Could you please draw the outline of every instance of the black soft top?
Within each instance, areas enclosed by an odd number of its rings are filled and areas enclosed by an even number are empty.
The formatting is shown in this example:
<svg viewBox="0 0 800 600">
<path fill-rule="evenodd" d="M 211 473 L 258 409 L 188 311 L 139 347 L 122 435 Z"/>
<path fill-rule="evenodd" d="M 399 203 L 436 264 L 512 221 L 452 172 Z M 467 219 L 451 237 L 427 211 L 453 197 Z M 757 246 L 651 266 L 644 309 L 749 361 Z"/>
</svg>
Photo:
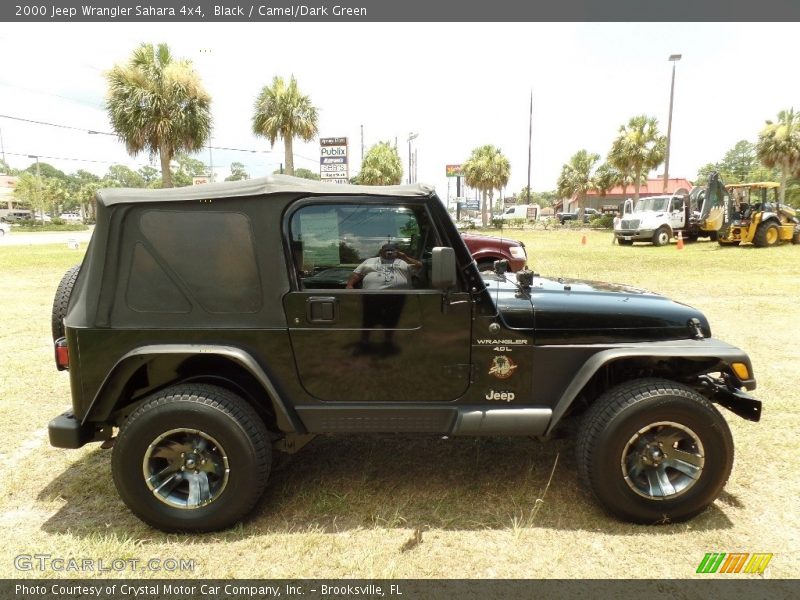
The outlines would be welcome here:
<svg viewBox="0 0 800 600">
<path fill-rule="evenodd" d="M 278 194 L 311 195 L 358 195 L 408 197 L 427 197 L 434 193 L 434 187 L 422 184 L 387 186 L 368 186 L 328 183 L 284 175 L 274 175 L 265 177 L 240 181 L 214 183 L 176 188 L 161 189 L 115 188 L 102 189 L 97 192 L 98 203 L 107 206 L 136 203 L 182 201 L 247 197 Z"/>
</svg>

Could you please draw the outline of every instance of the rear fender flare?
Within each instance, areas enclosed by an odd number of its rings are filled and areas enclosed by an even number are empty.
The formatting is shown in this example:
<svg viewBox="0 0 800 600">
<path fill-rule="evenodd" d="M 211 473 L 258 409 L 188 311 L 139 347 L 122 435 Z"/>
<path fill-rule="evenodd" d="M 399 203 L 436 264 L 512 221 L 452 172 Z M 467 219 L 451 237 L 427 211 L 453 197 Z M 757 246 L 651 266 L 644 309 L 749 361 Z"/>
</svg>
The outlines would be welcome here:
<svg viewBox="0 0 800 600">
<path fill-rule="evenodd" d="M 252 356 L 240 348 L 229 346 L 186 344 L 144 345 L 131 351 L 121 357 L 110 371 L 94 398 L 82 420 L 82 424 L 92 420 L 92 417 L 106 409 L 111 410 L 116 401 L 115 397 L 109 396 L 118 376 L 124 381 L 130 378 L 137 369 L 153 357 L 169 355 L 190 357 L 199 355 L 223 357 L 232 361 L 250 373 L 262 387 L 270 401 L 278 424 L 283 432 L 305 433 L 305 429 L 295 412 L 286 405 L 270 377 Z"/>
</svg>

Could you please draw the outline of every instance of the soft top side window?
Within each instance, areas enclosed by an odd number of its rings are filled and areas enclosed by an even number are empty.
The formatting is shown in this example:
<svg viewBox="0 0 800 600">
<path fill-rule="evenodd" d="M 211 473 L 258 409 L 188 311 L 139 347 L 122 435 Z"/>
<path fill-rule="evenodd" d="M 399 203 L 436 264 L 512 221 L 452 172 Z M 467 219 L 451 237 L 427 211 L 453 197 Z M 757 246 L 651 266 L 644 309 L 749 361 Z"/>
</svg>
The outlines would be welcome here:
<svg viewBox="0 0 800 600">
<path fill-rule="evenodd" d="M 438 241 L 425 207 L 418 205 L 342 204 L 315 204 L 302 207 L 293 214 L 290 223 L 292 262 L 301 289 L 344 289 L 352 273 L 367 260 L 379 258 L 380 249 L 387 244 L 393 245 L 397 250 L 422 266 L 412 269 L 410 287 L 418 289 L 428 287 L 428 268 L 431 251 Z"/>
</svg>

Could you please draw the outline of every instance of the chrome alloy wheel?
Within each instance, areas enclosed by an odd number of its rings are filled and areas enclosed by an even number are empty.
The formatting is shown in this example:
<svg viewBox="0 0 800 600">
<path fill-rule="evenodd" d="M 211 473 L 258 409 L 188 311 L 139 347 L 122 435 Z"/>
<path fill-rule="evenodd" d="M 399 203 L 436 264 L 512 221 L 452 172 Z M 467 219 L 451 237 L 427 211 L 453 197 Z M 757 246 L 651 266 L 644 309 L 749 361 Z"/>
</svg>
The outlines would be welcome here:
<svg viewBox="0 0 800 600">
<path fill-rule="evenodd" d="M 646 426 L 636 432 L 627 443 L 621 456 L 621 466 L 623 477 L 630 488 L 640 496 L 655 500 L 670 500 L 685 493 L 695 485 L 701 476 L 705 461 L 705 455 L 703 445 L 698 435 L 686 426 L 672 422 L 657 422 Z"/>
<path fill-rule="evenodd" d="M 227 485 L 230 471 L 227 456 L 221 445 L 211 436 L 200 430 L 179 428 L 170 430 L 160 435 L 149 446 L 143 458 L 143 474 L 148 487 L 159 500 L 173 507 L 184 509 L 195 509 L 209 504 L 219 497 Z"/>
</svg>

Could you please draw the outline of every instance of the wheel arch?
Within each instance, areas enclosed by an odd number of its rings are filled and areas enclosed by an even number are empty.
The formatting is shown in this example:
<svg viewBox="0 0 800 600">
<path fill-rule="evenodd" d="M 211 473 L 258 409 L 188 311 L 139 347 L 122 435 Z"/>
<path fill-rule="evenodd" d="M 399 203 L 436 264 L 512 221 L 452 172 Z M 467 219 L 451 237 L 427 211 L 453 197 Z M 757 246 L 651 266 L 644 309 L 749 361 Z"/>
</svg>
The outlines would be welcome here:
<svg viewBox="0 0 800 600">
<path fill-rule="evenodd" d="M 605 391 L 630 379 L 649 377 L 659 377 L 686 384 L 693 384 L 702 393 L 703 386 L 698 377 L 707 373 L 722 372 L 732 377 L 736 384 L 749 390 L 755 389 L 756 385 L 750 360 L 741 350 L 713 339 L 699 340 L 698 344 L 715 343 L 715 347 L 671 346 L 647 345 L 641 348 L 632 347 L 607 349 L 590 357 L 573 377 L 554 405 L 552 417 L 544 435 L 551 433 L 570 412 L 580 407 L 581 403 L 591 404 Z M 751 378 L 746 380 L 739 380 L 731 366 L 732 362 L 740 362 L 746 365 Z M 713 396 L 713 391 L 702 395 Z"/>
<path fill-rule="evenodd" d="M 472 256 L 476 263 L 481 263 L 479 262 L 490 260 L 494 261 L 508 259 L 501 252 L 489 249 L 483 249 L 485 250 L 480 250 L 474 254 Z"/>
<path fill-rule="evenodd" d="M 305 429 L 297 416 L 285 402 L 272 379 L 251 355 L 243 349 L 229 346 L 203 345 L 170 345 L 143 346 L 130 351 L 119 359 L 109 373 L 91 403 L 82 421 L 108 422 L 114 415 L 126 414 L 142 400 L 160 389 L 180 383 L 210 383 L 227 389 L 239 395 L 252 406 L 270 429 L 288 433 L 304 433 Z"/>
</svg>

